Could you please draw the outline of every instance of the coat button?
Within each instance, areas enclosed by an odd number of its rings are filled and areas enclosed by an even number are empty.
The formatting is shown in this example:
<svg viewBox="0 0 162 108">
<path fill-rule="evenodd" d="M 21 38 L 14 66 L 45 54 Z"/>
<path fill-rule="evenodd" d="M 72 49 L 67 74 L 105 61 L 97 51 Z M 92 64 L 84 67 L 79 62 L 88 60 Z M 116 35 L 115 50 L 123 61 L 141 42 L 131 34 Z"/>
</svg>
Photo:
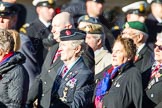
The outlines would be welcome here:
<svg viewBox="0 0 162 108">
<path fill-rule="evenodd" d="M 45 94 L 42 94 L 42 98 L 44 95 Z"/>
<path fill-rule="evenodd" d="M 154 96 L 154 94 L 151 94 L 151 98 L 155 97 Z"/>
<path fill-rule="evenodd" d="M 48 72 L 51 72 L 51 70 L 48 70 Z"/>
<path fill-rule="evenodd" d="M 43 83 L 46 84 L 46 82 Z"/>
</svg>

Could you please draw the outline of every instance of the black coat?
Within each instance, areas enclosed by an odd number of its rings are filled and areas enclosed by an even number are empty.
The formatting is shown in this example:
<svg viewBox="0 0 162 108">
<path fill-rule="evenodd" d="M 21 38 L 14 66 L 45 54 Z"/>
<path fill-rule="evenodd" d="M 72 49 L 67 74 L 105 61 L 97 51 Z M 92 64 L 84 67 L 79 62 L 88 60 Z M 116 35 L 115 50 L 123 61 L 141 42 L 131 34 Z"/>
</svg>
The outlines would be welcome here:
<svg viewBox="0 0 162 108">
<path fill-rule="evenodd" d="M 58 43 L 56 44 L 50 48 L 50 51 L 49 51 L 42 67 L 42 70 L 40 76 L 37 77 L 33 85 L 29 91 L 28 96 L 27 102 L 28 106 L 32 105 L 32 104 L 35 100 L 37 98 L 39 99 L 39 103 L 40 107 L 47 108 L 49 108 L 51 99 L 51 94 L 54 81 L 57 75 L 57 72 L 56 72 L 59 68 L 59 67 L 63 65 L 63 63 L 60 59 L 60 56 L 53 64 L 53 59 L 58 49 L 59 45 Z M 83 59 L 86 63 L 86 65 L 90 67 L 92 71 L 93 69 L 94 71 L 94 66 L 95 62 L 94 61 L 94 56 L 92 48 L 91 50 L 87 50 L 85 53 L 87 54 L 83 54 Z M 91 47 L 86 48 L 88 49 Z"/>
<path fill-rule="evenodd" d="M 140 70 L 142 77 L 143 88 L 144 90 L 147 86 L 150 76 L 151 72 L 150 74 L 150 71 L 148 71 L 153 64 L 154 60 L 154 53 L 152 49 L 147 45 L 145 45 L 141 50 L 139 53 L 139 55 L 137 61 L 134 62 L 136 63 L 134 63 L 136 67 Z"/>
<path fill-rule="evenodd" d="M 103 98 L 103 104 L 104 108 L 138 108 L 142 108 L 142 101 L 143 93 L 142 84 L 142 80 L 140 72 L 133 64 L 134 63 L 127 63 L 125 66 L 121 67 L 118 74 L 113 81 L 111 86 L 108 92 Z M 96 75 L 96 79 L 102 79 L 103 75 L 103 73 L 107 71 L 112 66 L 108 66 L 104 71 L 97 76 Z"/>
<path fill-rule="evenodd" d="M 7 108 L 19 108 L 24 107 L 26 101 L 27 95 L 28 90 L 29 82 L 28 74 L 22 64 L 25 62 L 25 56 L 20 53 L 15 53 L 7 62 L 1 65 L 0 66 L 0 102 L 4 104 L 3 105 L 7 106 Z"/>
<path fill-rule="evenodd" d="M 26 57 L 25 63 L 23 65 L 27 71 L 29 75 L 29 87 L 31 87 L 31 84 L 32 86 L 34 79 L 35 81 L 36 76 L 40 74 L 40 70 L 41 70 L 39 63 L 37 61 L 36 56 L 36 52 L 31 41 L 30 41 L 29 37 L 25 35 L 20 33 L 19 35 L 20 35 L 21 44 L 20 47 L 19 51 Z"/>
<path fill-rule="evenodd" d="M 34 20 L 29 26 L 24 29 L 26 29 L 26 33 L 25 33 L 28 37 L 29 35 L 29 37 L 33 44 L 36 51 L 37 59 L 38 63 L 39 61 L 39 63 L 41 67 L 47 54 L 48 50 L 44 45 L 42 41 L 45 39 L 47 39 L 49 34 L 51 33 L 51 28 L 47 28 L 38 18 Z"/>
<path fill-rule="evenodd" d="M 162 77 L 159 77 L 158 80 L 158 82 L 154 76 L 152 79 L 150 79 L 148 86 L 146 90 L 147 97 L 150 102 L 149 101 L 149 105 L 148 102 L 145 104 L 148 104 L 149 106 L 146 107 L 149 108 L 161 108 L 162 106 Z M 160 74 L 162 74 L 162 69 L 160 69 Z M 151 69 L 150 70 L 151 72 Z"/>
<path fill-rule="evenodd" d="M 153 15 L 151 12 L 151 15 L 150 13 L 145 21 L 146 25 L 148 29 L 149 39 L 148 37 L 148 42 L 150 42 L 154 43 L 156 40 L 157 33 L 158 33 L 162 32 L 162 25 L 160 24 L 159 23 Z"/>
<path fill-rule="evenodd" d="M 89 107 L 92 103 L 92 100 L 94 88 L 94 72 L 91 71 L 85 64 L 82 58 L 82 56 L 73 66 L 63 78 L 58 74 L 57 75 L 57 77 L 54 83 L 51 100 L 51 104 L 50 108 L 89 108 L 88 105 Z M 57 73 L 59 73 L 60 71 L 60 69 L 59 69 Z"/>
</svg>

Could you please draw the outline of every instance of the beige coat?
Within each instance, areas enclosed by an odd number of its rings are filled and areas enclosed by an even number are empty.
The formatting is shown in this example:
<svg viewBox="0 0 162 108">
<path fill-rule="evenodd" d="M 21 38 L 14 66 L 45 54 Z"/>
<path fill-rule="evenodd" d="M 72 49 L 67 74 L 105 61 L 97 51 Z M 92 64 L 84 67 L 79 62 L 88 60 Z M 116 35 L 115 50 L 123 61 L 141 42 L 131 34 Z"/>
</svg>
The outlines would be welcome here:
<svg viewBox="0 0 162 108">
<path fill-rule="evenodd" d="M 103 69 L 109 65 L 110 65 L 112 60 L 111 59 L 111 53 L 107 52 L 109 51 L 107 50 L 102 47 L 102 48 L 96 51 L 95 52 L 95 75 L 101 72 L 102 70 L 103 72 Z"/>
</svg>

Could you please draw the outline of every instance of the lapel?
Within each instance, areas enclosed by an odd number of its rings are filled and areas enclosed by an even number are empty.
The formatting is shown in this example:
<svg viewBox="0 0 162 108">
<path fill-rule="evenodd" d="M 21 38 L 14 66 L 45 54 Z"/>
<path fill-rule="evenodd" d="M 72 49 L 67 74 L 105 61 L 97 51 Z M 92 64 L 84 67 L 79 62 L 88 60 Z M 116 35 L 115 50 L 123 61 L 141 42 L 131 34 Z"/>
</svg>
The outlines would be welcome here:
<svg viewBox="0 0 162 108">
<path fill-rule="evenodd" d="M 65 85 L 68 81 L 75 77 L 79 72 L 80 66 L 82 66 L 82 58 L 75 64 L 74 65 L 68 72 L 62 80 L 61 86 Z"/>
<path fill-rule="evenodd" d="M 59 45 L 57 42 L 54 46 L 52 46 L 49 52 L 46 57 L 46 59 L 44 64 L 48 70 L 49 69 L 53 67 L 53 66 L 57 64 L 60 60 L 59 57 L 53 64 L 52 61 L 53 63 L 53 58 L 56 53 L 58 49 Z"/>
<path fill-rule="evenodd" d="M 95 64 L 98 64 L 102 59 L 105 55 L 105 54 L 109 52 L 106 50 L 101 50 L 99 54 L 95 55 Z"/>
<path fill-rule="evenodd" d="M 143 56 L 146 52 L 148 47 L 145 45 L 141 50 L 139 53 L 138 60 L 137 58 L 136 62 L 140 61 L 143 57 Z"/>
</svg>

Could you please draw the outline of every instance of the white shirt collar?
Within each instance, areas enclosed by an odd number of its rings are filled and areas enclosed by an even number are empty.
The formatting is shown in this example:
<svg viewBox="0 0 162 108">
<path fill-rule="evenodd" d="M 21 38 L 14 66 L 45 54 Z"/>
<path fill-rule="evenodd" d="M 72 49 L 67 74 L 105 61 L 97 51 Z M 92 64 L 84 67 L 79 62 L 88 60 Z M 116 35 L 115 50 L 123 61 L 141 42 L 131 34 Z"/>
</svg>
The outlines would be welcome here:
<svg viewBox="0 0 162 108">
<path fill-rule="evenodd" d="M 49 27 L 51 24 L 51 22 L 48 22 L 44 21 L 40 16 L 39 19 L 46 27 Z"/>
<path fill-rule="evenodd" d="M 137 50 L 136 54 L 140 54 L 139 53 L 145 45 L 145 43 L 142 44 L 142 46 L 141 44 Z"/>
</svg>

